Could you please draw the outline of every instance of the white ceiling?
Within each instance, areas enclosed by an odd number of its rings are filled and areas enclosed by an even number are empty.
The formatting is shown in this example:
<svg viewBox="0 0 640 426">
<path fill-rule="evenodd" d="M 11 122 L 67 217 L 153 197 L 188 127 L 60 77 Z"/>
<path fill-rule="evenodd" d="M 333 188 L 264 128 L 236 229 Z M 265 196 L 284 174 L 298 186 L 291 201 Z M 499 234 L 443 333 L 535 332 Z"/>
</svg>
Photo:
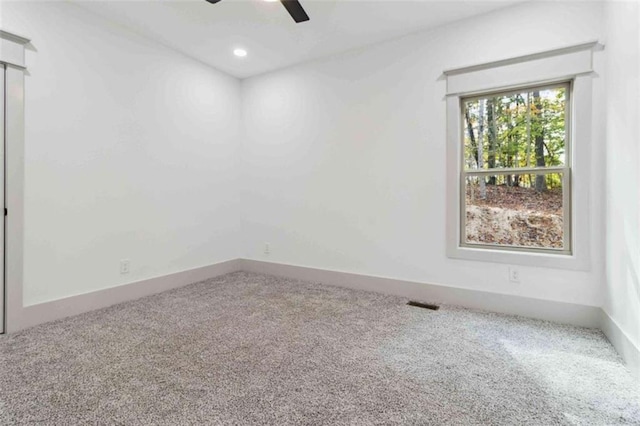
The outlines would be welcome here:
<svg viewBox="0 0 640 426">
<path fill-rule="evenodd" d="M 505 7 L 523 0 L 468 0 L 464 1 L 398 0 L 300 0 L 311 20 L 296 25 L 280 2 L 267 2 L 263 0 L 223 0 L 216 4 L 210 4 L 203 0 L 131 0 L 127 1 L 83 0 L 69 0 L 84 8 L 118 23 L 236 77 L 244 78 L 313 59 L 323 57 L 379 42 Z M 250 53 L 243 59 L 233 56 L 233 48 L 243 47 Z"/>
</svg>

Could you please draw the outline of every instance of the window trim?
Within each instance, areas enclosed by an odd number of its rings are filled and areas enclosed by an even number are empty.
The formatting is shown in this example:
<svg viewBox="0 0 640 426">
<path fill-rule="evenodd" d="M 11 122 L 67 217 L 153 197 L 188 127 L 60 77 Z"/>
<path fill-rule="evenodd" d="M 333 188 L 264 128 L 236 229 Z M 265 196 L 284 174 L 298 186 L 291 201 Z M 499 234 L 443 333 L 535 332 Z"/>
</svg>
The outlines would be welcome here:
<svg viewBox="0 0 640 426">
<path fill-rule="evenodd" d="M 505 90 L 493 90 L 469 96 L 459 96 L 460 129 L 458 137 L 460 146 L 460 158 L 459 194 L 460 200 L 459 217 L 459 247 L 497 250 L 509 252 L 513 251 L 543 253 L 554 255 L 572 255 L 572 240 L 571 187 L 572 146 L 572 121 L 573 79 L 538 85 L 525 85 Z M 565 87 L 565 160 L 563 166 L 506 168 L 465 169 L 464 136 L 466 131 L 464 120 L 464 103 L 494 96 L 504 96 L 525 91 L 545 90 L 560 87 Z M 465 242 L 466 218 L 466 177 L 471 176 L 518 174 L 550 174 L 557 173 L 562 174 L 563 204 L 563 249 L 475 243 Z"/>
<path fill-rule="evenodd" d="M 483 64 L 479 72 L 474 66 L 445 71 L 444 99 L 446 106 L 446 256 L 455 259 L 585 271 L 590 270 L 591 245 L 598 240 L 591 234 L 597 230 L 592 226 L 591 201 L 590 193 L 592 184 L 598 183 L 591 175 L 592 123 L 592 101 L 593 51 L 602 50 L 602 45 L 594 42 Z M 571 189 L 565 193 L 571 197 L 571 254 L 563 255 L 548 252 L 520 251 L 512 249 L 466 247 L 460 246 L 460 189 L 459 180 L 461 171 L 459 130 L 461 126 L 460 99 L 487 93 L 563 82 L 573 80 L 572 89 L 570 130 L 571 134 Z M 536 69 L 545 69 L 537 80 L 532 74 L 520 74 L 523 63 L 535 57 Z M 492 75 L 495 70 L 496 75 L 505 76 L 498 85 L 494 79 L 482 80 L 483 76 Z M 543 66 L 548 58 L 548 67 Z"/>
</svg>

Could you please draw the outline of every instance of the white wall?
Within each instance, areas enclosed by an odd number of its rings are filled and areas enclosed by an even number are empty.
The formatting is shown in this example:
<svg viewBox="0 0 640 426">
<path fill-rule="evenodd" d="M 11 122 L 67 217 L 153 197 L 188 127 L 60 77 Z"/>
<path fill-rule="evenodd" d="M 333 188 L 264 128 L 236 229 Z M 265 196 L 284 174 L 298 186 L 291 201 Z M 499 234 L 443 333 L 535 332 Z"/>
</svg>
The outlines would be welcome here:
<svg viewBox="0 0 640 426">
<path fill-rule="evenodd" d="M 445 254 L 445 109 L 442 70 L 602 38 L 602 4 L 592 3 L 555 3 L 523 4 L 424 33 L 245 80 L 240 93 L 240 82 L 66 3 L 3 3 L 1 27 L 33 38 L 34 50 L 28 52 L 26 154 L 25 303 L 32 304 L 239 257 L 243 257 L 599 306 L 603 295 L 604 268 L 603 181 L 594 173 L 591 198 L 592 269 L 585 271 L 520 267 L 523 283 L 509 284 L 505 265 L 448 259 Z M 594 117 L 602 117 L 602 81 L 594 79 Z M 237 131 L 240 124 L 240 94 L 243 105 L 242 166 L 240 170 Z M 121 276 L 118 271 L 119 259 L 131 259 L 132 274 Z M 593 144 L 594 165 L 604 156 L 604 144 Z M 595 119 L 594 140 L 604 135 L 603 121 Z M 238 193 L 239 171 L 242 176 L 242 210 Z M 262 254 L 265 241 L 271 243 L 271 255 Z M 598 55 L 595 69 L 602 69 Z"/>
<path fill-rule="evenodd" d="M 640 161 L 640 143 L 638 125 L 640 121 L 640 5 L 636 2 L 613 2 L 606 5 L 607 29 L 606 38 L 607 48 L 606 86 L 607 100 L 606 104 L 607 122 L 607 190 L 606 194 L 607 232 L 606 248 L 607 268 L 607 287 L 604 310 L 617 324 L 640 351 Z"/>
<path fill-rule="evenodd" d="M 242 151 L 244 256 L 248 258 L 417 281 L 596 306 L 601 306 L 604 274 L 603 188 L 601 176 L 594 173 L 590 198 L 593 267 L 588 271 L 520 267 L 522 283 L 509 284 L 506 265 L 456 260 L 445 257 L 445 89 L 441 74 L 444 69 L 490 61 L 602 38 L 602 5 L 597 3 L 545 3 L 523 4 L 424 33 L 245 80 L 242 84 L 244 132 Z M 594 117 L 602 117 L 602 81 L 594 78 Z M 594 140 L 602 140 L 603 121 L 596 119 L 593 125 Z M 593 163 L 603 158 L 603 144 L 593 144 Z M 271 244 L 271 255 L 263 254 L 263 243 Z M 599 53 L 594 67 L 601 70 Z"/>
<path fill-rule="evenodd" d="M 240 86 L 239 81 L 137 35 L 65 2 L 2 2 L 1 28 L 32 38 L 32 46 L 27 55 L 26 100 L 24 294 L 25 305 L 29 305 L 210 264 L 239 257 L 238 132 L 240 121 Z M 119 259 L 130 259 L 131 274 L 119 275 Z"/>
</svg>

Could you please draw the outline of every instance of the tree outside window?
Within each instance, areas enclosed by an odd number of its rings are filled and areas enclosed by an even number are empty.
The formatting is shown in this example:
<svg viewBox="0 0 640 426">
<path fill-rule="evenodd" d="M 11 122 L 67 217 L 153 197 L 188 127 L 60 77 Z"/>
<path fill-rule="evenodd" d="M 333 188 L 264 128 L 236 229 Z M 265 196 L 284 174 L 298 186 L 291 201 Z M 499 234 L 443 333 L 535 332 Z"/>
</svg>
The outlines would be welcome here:
<svg viewBox="0 0 640 426">
<path fill-rule="evenodd" d="M 481 95 L 461 99 L 463 121 L 462 137 L 461 222 L 461 245 L 466 246 L 532 250 L 570 252 L 570 161 L 569 108 L 570 82 L 550 86 L 526 88 L 514 91 Z"/>
</svg>

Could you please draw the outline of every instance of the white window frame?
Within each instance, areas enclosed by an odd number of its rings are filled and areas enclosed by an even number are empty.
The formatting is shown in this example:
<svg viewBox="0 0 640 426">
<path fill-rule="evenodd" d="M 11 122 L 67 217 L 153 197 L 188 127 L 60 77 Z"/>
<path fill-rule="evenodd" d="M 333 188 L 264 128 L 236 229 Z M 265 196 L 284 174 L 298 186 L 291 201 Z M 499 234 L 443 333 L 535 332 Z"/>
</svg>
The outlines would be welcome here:
<svg viewBox="0 0 640 426">
<path fill-rule="evenodd" d="M 447 254 L 450 258 L 577 270 L 590 270 L 590 221 L 589 204 L 591 155 L 593 50 L 603 46 L 595 41 L 483 64 L 444 71 L 447 84 L 446 104 L 447 114 Z M 565 166 L 569 169 L 563 178 L 571 183 L 563 188 L 565 206 L 568 210 L 570 229 L 568 247 L 560 251 L 518 247 L 469 244 L 462 244 L 462 227 L 464 223 L 462 192 L 463 178 L 463 146 L 460 132 L 463 125 L 462 100 L 466 98 L 539 86 L 546 86 L 569 81 L 570 85 L 568 128 L 570 143 Z"/>
<path fill-rule="evenodd" d="M 573 80 L 543 85 L 531 85 L 517 88 L 506 91 L 490 92 L 460 98 L 461 127 L 459 134 L 461 170 L 461 175 L 459 179 L 460 209 L 459 235 L 460 235 L 460 247 L 479 248 L 512 251 L 534 252 L 563 255 L 568 255 L 572 254 L 571 199 L 571 154 L 572 150 L 571 129 L 572 90 Z M 505 168 L 469 169 L 465 168 L 464 141 L 465 128 L 463 115 L 464 111 L 464 103 L 476 99 L 482 99 L 494 96 L 502 96 L 519 92 L 550 89 L 550 88 L 565 87 L 565 160 L 563 166 Z M 563 248 L 561 249 L 480 243 L 470 243 L 465 240 L 466 218 L 466 202 L 465 198 L 466 186 L 466 176 L 488 176 L 514 174 L 550 174 L 552 173 L 562 173 L 563 207 Z"/>
</svg>

